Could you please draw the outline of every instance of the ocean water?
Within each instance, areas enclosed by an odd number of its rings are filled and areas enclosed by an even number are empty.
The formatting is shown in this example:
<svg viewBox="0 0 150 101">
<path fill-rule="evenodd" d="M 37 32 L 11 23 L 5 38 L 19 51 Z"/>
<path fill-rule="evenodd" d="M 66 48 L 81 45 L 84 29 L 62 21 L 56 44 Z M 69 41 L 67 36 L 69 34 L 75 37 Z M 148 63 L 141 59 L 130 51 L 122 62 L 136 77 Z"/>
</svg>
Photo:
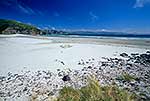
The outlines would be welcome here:
<svg viewBox="0 0 150 101">
<path fill-rule="evenodd" d="M 87 34 L 83 33 L 85 34 L 81 33 L 72 33 L 68 35 L 62 34 L 48 34 L 45 36 L 52 37 L 63 37 L 78 38 L 92 38 L 103 39 L 107 38 L 105 39 L 113 39 L 111 38 L 116 39 L 137 39 L 150 40 L 150 34 L 122 34 L 124 35 L 118 34 L 97 34 L 99 33 L 95 34 L 97 33 L 93 34 Z"/>
</svg>

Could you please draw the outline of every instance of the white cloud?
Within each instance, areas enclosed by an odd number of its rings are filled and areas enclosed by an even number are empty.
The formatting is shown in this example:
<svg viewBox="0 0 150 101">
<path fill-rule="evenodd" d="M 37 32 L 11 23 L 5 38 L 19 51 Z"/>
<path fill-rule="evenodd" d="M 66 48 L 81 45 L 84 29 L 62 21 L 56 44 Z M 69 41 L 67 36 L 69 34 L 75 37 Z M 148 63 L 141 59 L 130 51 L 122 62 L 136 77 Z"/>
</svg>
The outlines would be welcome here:
<svg viewBox="0 0 150 101">
<path fill-rule="evenodd" d="M 24 6 L 20 4 L 18 4 L 18 7 L 21 11 L 22 12 L 30 15 L 35 14 L 36 14 L 34 11 L 34 10 L 27 6 Z"/>
<path fill-rule="evenodd" d="M 92 21 L 95 21 L 99 19 L 99 17 L 92 12 L 89 12 L 89 14 L 91 18 Z"/>
<path fill-rule="evenodd" d="M 38 11 L 33 10 L 32 8 L 22 2 L 20 1 L 22 0 L 1 0 L 1 4 L 10 8 L 11 9 L 15 9 L 15 10 L 20 12 L 23 13 L 30 15 L 35 14 L 39 14 Z"/>
<path fill-rule="evenodd" d="M 150 3 L 150 0 L 136 0 L 136 3 L 134 4 L 134 8 L 143 7 L 144 7 L 145 4 Z"/>
</svg>

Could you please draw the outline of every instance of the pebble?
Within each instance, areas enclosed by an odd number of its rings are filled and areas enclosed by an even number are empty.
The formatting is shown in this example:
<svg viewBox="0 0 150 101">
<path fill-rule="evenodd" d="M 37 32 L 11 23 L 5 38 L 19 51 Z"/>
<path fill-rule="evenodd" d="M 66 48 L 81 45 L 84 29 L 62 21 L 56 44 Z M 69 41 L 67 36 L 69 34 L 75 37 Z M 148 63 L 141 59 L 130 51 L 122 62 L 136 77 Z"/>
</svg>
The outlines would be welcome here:
<svg viewBox="0 0 150 101">
<path fill-rule="evenodd" d="M 62 79 L 64 81 L 70 81 L 71 79 L 69 75 L 65 75 Z"/>
<path fill-rule="evenodd" d="M 56 96 L 59 92 L 60 89 L 65 86 L 74 86 L 77 88 L 83 87 L 87 84 L 87 80 L 91 75 L 96 77 L 100 83 L 101 85 L 105 85 L 115 83 L 119 86 L 135 92 L 138 94 L 140 93 L 144 93 L 146 95 L 150 94 L 150 91 L 145 92 L 146 88 L 150 88 L 150 56 L 149 52 L 147 52 L 143 54 L 136 53 L 132 53 L 131 55 L 124 53 L 120 53 L 123 54 L 119 56 L 127 57 L 129 59 L 114 58 L 110 58 L 104 57 L 102 58 L 106 60 L 106 62 L 100 61 L 93 58 L 85 61 L 86 60 L 81 59 L 78 64 L 84 65 L 84 67 L 80 70 L 70 70 L 70 69 L 66 71 L 65 70 L 57 69 L 57 73 L 53 73 L 50 71 L 36 71 L 38 72 L 25 71 L 20 74 L 15 74 L 8 72 L 9 73 L 5 76 L 0 76 L 0 97 L 7 100 L 8 97 L 14 99 L 14 101 L 17 97 L 28 96 L 32 96 L 32 99 L 40 99 L 40 97 L 42 101 L 47 101 L 48 97 L 51 96 Z M 134 82 L 126 82 L 125 80 L 115 79 L 124 73 L 126 73 L 131 74 L 136 76 L 136 78 Z M 100 63 L 95 64 L 97 60 Z M 39 94 L 44 94 L 39 96 L 38 97 Z M 94 64 L 94 66 L 91 65 Z"/>
</svg>

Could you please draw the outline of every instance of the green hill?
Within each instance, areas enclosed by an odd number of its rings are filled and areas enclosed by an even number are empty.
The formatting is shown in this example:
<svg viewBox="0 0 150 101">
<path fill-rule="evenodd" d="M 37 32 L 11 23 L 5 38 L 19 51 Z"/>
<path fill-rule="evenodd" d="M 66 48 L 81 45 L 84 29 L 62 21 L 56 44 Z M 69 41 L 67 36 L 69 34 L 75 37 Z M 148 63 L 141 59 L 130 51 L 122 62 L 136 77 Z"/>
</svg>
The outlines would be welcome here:
<svg viewBox="0 0 150 101">
<path fill-rule="evenodd" d="M 0 19 L 0 34 L 27 34 L 36 35 L 41 33 L 42 31 L 34 26 L 30 25 L 15 21 L 16 20 L 10 20 Z"/>
</svg>

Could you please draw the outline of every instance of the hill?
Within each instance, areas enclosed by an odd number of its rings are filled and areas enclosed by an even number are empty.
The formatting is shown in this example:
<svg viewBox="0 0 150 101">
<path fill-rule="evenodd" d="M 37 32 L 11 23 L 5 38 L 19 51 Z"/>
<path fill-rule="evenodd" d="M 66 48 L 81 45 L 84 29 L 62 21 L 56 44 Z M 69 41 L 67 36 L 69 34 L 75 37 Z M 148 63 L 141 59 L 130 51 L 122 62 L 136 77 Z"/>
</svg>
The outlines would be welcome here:
<svg viewBox="0 0 150 101">
<path fill-rule="evenodd" d="M 12 20 L 0 19 L 0 34 L 25 34 L 36 35 L 42 33 L 42 31 L 34 26 L 30 25 L 15 21 L 16 20 Z"/>
</svg>

